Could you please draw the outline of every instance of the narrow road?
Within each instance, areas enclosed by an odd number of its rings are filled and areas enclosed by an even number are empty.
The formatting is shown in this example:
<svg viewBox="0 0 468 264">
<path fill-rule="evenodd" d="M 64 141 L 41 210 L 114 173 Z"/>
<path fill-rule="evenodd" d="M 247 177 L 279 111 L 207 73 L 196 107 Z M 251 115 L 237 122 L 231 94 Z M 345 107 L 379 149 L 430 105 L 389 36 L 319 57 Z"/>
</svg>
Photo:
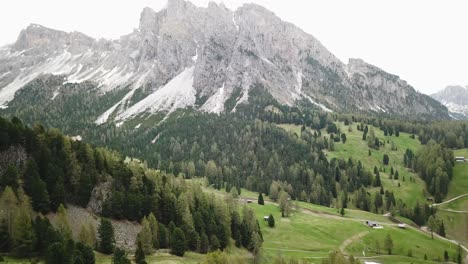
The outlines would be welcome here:
<svg viewBox="0 0 468 264">
<path fill-rule="evenodd" d="M 352 243 L 358 240 L 359 240 L 369 233 L 369 231 L 363 231 L 343 241 L 339 248 L 340 251 L 344 253 L 347 246 L 348 246 Z"/>
<path fill-rule="evenodd" d="M 432 206 L 430 207 L 434 206 L 434 207 L 445 204 L 449 203 L 463 197 L 468 196 L 468 192 L 467 194 L 463 194 L 461 195 L 448 200 L 440 203 L 435 203 L 429 206 Z"/>
<path fill-rule="evenodd" d="M 468 211 L 463 211 L 450 209 L 440 208 L 437 210 L 448 211 L 446 212 L 461 213 L 468 213 Z"/>
</svg>

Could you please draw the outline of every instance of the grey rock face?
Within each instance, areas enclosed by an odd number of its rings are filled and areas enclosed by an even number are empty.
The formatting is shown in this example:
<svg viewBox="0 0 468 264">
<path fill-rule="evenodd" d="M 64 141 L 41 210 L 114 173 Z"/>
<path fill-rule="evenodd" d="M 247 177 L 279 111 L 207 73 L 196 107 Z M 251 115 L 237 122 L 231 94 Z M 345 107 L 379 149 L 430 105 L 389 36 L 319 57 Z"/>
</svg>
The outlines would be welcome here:
<svg viewBox="0 0 468 264">
<path fill-rule="evenodd" d="M 439 101 L 447 107 L 451 113 L 456 114 L 452 116 L 468 119 L 468 86 L 462 87 L 464 86 L 447 86 L 446 88 L 430 96 Z"/>
<path fill-rule="evenodd" d="M 400 79 L 398 76 L 387 73 L 375 66 L 366 63 L 359 59 L 350 59 L 348 65 L 348 72 L 353 86 L 359 88 L 360 98 L 364 99 L 361 103 L 365 108 L 379 111 L 397 113 L 405 115 L 422 114 L 431 113 L 444 112 L 444 108 L 427 96 L 419 93 L 412 88 L 406 81 Z"/>
<path fill-rule="evenodd" d="M 158 111 L 171 112 L 178 108 L 193 107 L 200 110 L 219 113 L 225 111 L 224 102 L 236 93 L 236 105 L 247 102 L 250 88 L 260 83 L 278 102 L 293 106 L 304 100 L 316 105 L 327 111 L 346 111 L 367 110 L 405 114 L 420 113 L 440 117 L 447 117 L 446 110 L 431 99 L 418 93 L 404 81 L 360 60 L 351 60 L 347 66 L 333 55 L 316 39 L 290 23 L 285 22 L 263 7 L 253 4 L 247 4 L 234 11 L 228 9 L 223 5 L 212 3 L 205 9 L 183 0 L 169 0 L 167 8 L 158 12 L 146 7 L 142 12 L 138 29 L 116 41 L 96 40 L 78 32 L 69 33 L 53 30 L 35 24 L 22 31 L 16 43 L 0 50 L 0 107 L 7 107 L 17 91 L 30 81 L 44 74 L 64 74 L 69 82 L 91 81 L 96 83 L 104 96 L 105 92 L 116 89 L 129 89 L 128 94 L 119 102 L 100 116 L 96 123 L 105 123 L 112 115 L 116 122 L 122 122 L 145 112 L 152 113 Z M 139 102 L 130 102 L 134 92 L 142 86 L 149 87 L 149 94 Z"/>
</svg>

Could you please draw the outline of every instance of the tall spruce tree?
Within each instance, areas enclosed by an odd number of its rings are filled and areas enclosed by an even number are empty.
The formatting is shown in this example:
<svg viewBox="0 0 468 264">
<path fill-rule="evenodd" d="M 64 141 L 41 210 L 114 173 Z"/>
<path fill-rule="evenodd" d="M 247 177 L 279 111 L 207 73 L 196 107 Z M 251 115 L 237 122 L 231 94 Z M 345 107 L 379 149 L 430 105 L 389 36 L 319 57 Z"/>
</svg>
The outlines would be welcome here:
<svg viewBox="0 0 468 264">
<path fill-rule="evenodd" d="M 57 215 L 57 229 L 61 235 L 62 235 L 65 240 L 71 240 L 72 238 L 72 232 L 68 219 L 67 212 L 63 204 L 60 204 Z"/>
<path fill-rule="evenodd" d="M 31 255 L 32 253 L 36 238 L 32 222 L 30 211 L 30 206 L 29 201 L 27 197 L 23 197 L 21 205 L 18 211 L 15 215 L 14 220 L 12 232 L 13 252 L 16 256 L 21 257 L 26 257 Z"/>
<path fill-rule="evenodd" d="M 101 218 L 101 221 L 98 230 L 99 241 L 98 250 L 102 253 L 106 254 L 110 254 L 114 252 L 115 239 L 114 236 L 114 229 L 111 222 L 107 219 L 105 218 Z"/>
<path fill-rule="evenodd" d="M 158 249 L 159 249 L 158 230 L 158 222 L 156 218 L 153 213 L 150 213 L 148 217 L 148 220 L 151 231 L 152 236 L 152 240 L 153 248 Z"/>
<path fill-rule="evenodd" d="M 139 234 L 138 235 L 138 239 L 141 243 L 144 251 L 146 254 L 150 254 L 153 247 L 153 241 L 151 229 L 150 225 L 146 217 L 144 217 L 142 221 L 142 228 Z"/>
<path fill-rule="evenodd" d="M 186 247 L 187 247 L 186 243 L 186 239 L 184 234 L 182 230 L 178 227 L 177 226 L 174 230 L 171 240 L 171 254 L 179 256 L 183 256 L 185 253 Z"/>
</svg>

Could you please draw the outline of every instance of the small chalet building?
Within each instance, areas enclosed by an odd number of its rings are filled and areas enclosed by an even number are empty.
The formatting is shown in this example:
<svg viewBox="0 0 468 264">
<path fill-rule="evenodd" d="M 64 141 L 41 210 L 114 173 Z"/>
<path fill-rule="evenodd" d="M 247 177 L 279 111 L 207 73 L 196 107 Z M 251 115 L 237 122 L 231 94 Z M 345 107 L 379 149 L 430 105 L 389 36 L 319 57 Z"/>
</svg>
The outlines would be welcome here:
<svg viewBox="0 0 468 264">
<path fill-rule="evenodd" d="M 455 161 L 458 162 L 465 162 L 465 158 L 462 156 L 457 156 L 456 158 L 455 156 Z"/>
<path fill-rule="evenodd" d="M 381 226 L 377 223 L 379 222 L 371 221 L 366 221 L 365 223 L 370 227 L 372 228 L 377 227 Z"/>
</svg>

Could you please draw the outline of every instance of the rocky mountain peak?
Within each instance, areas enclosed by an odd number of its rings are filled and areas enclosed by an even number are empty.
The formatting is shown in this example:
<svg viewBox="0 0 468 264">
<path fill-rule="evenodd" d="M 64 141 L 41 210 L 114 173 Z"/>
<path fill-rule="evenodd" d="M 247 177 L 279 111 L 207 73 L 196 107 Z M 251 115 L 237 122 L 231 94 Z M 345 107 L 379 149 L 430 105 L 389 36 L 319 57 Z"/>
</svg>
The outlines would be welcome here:
<svg viewBox="0 0 468 264">
<path fill-rule="evenodd" d="M 439 101 L 448 108 L 451 113 L 451 117 L 458 119 L 468 119 L 468 86 L 464 87 L 460 85 L 450 85 L 436 93 L 432 94 L 431 97 Z"/>
<path fill-rule="evenodd" d="M 464 87 L 459 85 L 450 85 L 446 87 L 444 91 L 446 94 L 450 94 L 455 95 L 459 94 L 468 93 L 468 87 Z"/>
<path fill-rule="evenodd" d="M 141 13 L 140 17 L 140 21 L 139 28 L 140 32 L 150 32 L 154 31 L 157 27 L 157 18 L 158 16 L 156 12 L 152 9 L 148 7 L 145 7 Z"/>
<path fill-rule="evenodd" d="M 67 42 L 68 34 L 65 32 L 48 28 L 41 25 L 35 24 L 30 24 L 26 29 L 22 30 L 13 46 L 18 51 L 34 48 L 46 47 L 51 46 L 51 49 L 57 48 Z"/>
<path fill-rule="evenodd" d="M 248 102 L 252 88 L 262 87 L 281 104 L 298 105 L 305 102 L 328 111 L 339 111 L 368 110 L 382 112 L 430 114 L 445 118 L 444 109 L 430 101 L 397 77 L 359 59 L 351 59 L 347 65 L 342 62 L 315 38 L 294 25 L 284 21 L 264 7 L 254 4 L 246 4 L 234 11 L 227 9 L 223 4 L 209 3 L 207 7 L 198 7 L 186 0 L 169 0 L 166 8 L 157 12 L 150 8 L 144 8 L 141 13 L 138 30 L 113 41 L 95 40 L 79 32 L 68 33 L 36 25 L 32 25 L 21 32 L 15 45 L 0 52 L 0 107 L 6 107 L 26 84 L 45 74 L 64 75 L 68 83 L 81 83 L 85 81 L 96 84 L 96 88 L 104 94 L 114 90 L 128 90 L 126 94 L 97 118 L 96 123 L 101 124 L 112 118 L 120 123 L 143 113 L 172 112 L 179 108 L 192 107 L 197 110 L 217 113 L 236 110 L 237 105 Z M 399 111 L 407 107 L 408 111 Z M 18 51 L 27 49 L 24 53 Z"/>
<path fill-rule="evenodd" d="M 167 10 L 168 19 L 169 18 L 173 18 L 175 19 L 183 17 L 190 9 L 193 9 L 197 7 L 190 2 L 183 0 L 168 0 L 166 11 Z"/>
</svg>

